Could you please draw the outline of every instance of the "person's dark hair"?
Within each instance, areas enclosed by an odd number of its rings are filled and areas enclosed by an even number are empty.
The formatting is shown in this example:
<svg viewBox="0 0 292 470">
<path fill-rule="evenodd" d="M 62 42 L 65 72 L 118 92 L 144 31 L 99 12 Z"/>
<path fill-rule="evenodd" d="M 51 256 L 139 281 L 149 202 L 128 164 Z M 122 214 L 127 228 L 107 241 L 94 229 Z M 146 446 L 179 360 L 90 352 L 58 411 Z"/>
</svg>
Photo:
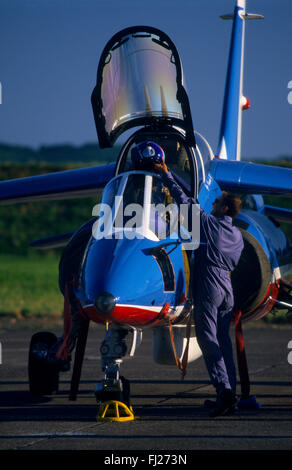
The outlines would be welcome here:
<svg viewBox="0 0 292 470">
<path fill-rule="evenodd" d="M 242 206 L 242 202 L 240 198 L 232 194 L 225 191 L 223 191 L 222 194 L 223 198 L 222 199 L 222 204 L 228 207 L 228 212 L 227 210 L 226 215 L 232 217 L 232 218 L 236 216 L 240 213 Z"/>
</svg>

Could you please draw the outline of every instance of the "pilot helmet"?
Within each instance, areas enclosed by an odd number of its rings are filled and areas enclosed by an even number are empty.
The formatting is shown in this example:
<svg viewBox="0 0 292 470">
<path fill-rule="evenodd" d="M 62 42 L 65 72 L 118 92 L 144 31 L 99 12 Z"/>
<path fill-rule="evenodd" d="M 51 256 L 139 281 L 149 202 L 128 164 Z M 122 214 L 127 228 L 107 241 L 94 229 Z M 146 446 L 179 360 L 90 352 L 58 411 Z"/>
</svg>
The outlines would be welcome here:
<svg viewBox="0 0 292 470">
<path fill-rule="evenodd" d="M 163 149 L 159 145 L 154 142 L 150 141 L 145 141 L 138 144 L 132 148 L 131 152 L 131 156 L 133 168 L 137 169 L 146 170 L 153 170 L 153 164 L 157 163 L 160 164 L 165 161 L 165 155 Z"/>
</svg>

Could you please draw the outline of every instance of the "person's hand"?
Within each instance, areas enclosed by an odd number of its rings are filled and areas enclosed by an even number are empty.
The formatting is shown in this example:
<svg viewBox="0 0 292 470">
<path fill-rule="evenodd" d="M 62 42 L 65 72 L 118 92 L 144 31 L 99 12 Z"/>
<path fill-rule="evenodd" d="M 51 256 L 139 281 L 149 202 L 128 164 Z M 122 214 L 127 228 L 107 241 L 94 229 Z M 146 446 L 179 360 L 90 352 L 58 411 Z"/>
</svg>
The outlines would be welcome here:
<svg viewBox="0 0 292 470">
<path fill-rule="evenodd" d="M 155 163 L 154 165 L 154 169 L 158 171 L 159 172 L 164 173 L 168 172 L 168 169 L 164 161 L 163 163 L 159 164 L 160 163 Z"/>
</svg>

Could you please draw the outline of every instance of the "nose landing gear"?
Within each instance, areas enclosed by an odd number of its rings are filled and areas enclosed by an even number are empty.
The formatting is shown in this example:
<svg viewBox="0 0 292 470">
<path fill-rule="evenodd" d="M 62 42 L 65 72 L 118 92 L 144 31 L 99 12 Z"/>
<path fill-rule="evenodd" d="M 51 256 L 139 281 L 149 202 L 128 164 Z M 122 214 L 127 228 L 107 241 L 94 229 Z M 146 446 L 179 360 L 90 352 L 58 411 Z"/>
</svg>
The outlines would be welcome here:
<svg viewBox="0 0 292 470">
<path fill-rule="evenodd" d="M 115 325 L 111 325 L 107 327 L 105 339 L 101 345 L 100 350 L 102 361 L 102 369 L 105 374 L 104 379 L 95 386 L 95 397 L 100 406 L 98 420 L 109 420 L 122 421 L 135 419 L 130 404 L 130 382 L 122 376 L 120 376 L 120 366 L 122 362 L 122 357 L 126 356 L 127 346 L 125 342 L 125 338 L 129 331 Z"/>
</svg>

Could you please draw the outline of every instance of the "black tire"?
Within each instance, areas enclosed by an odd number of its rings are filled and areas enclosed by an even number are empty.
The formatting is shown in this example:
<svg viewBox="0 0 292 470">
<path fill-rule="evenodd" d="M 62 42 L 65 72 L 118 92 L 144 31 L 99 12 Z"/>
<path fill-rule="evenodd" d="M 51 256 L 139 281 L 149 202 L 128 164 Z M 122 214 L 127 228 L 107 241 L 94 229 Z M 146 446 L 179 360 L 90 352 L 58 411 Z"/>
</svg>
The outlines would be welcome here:
<svg viewBox="0 0 292 470">
<path fill-rule="evenodd" d="M 96 400 L 98 404 L 113 400 L 116 401 L 122 401 L 123 403 L 123 393 L 118 391 L 109 391 L 103 390 L 95 393 Z"/>
<path fill-rule="evenodd" d="M 123 393 L 123 399 L 122 401 L 128 406 L 130 406 L 130 381 L 125 378 L 124 376 L 120 376 L 120 377 L 122 384 L 123 390 L 122 395 Z"/>
<path fill-rule="evenodd" d="M 128 406 L 130 406 L 130 382 L 122 376 L 120 376 L 120 379 L 122 383 L 122 391 L 115 391 L 101 390 L 95 393 L 96 399 L 98 403 L 102 403 L 111 400 L 115 400 L 120 401 Z"/>
<path fill-rule="evenodd" d="M 29 386 L 30 392 L 34 395 L 40 396 L 45 395 L 50 395 L 58 390 L 59 376 L 59 370 L 57 365 L 53 363 L 49 363 L 47 360 L 47 353 L 51 346 L 56 343 L 57 337 L 53 333 L 47 332 L 40 332 L 33 335 L 30 343 L 28 364 Z"/>
</svg>

